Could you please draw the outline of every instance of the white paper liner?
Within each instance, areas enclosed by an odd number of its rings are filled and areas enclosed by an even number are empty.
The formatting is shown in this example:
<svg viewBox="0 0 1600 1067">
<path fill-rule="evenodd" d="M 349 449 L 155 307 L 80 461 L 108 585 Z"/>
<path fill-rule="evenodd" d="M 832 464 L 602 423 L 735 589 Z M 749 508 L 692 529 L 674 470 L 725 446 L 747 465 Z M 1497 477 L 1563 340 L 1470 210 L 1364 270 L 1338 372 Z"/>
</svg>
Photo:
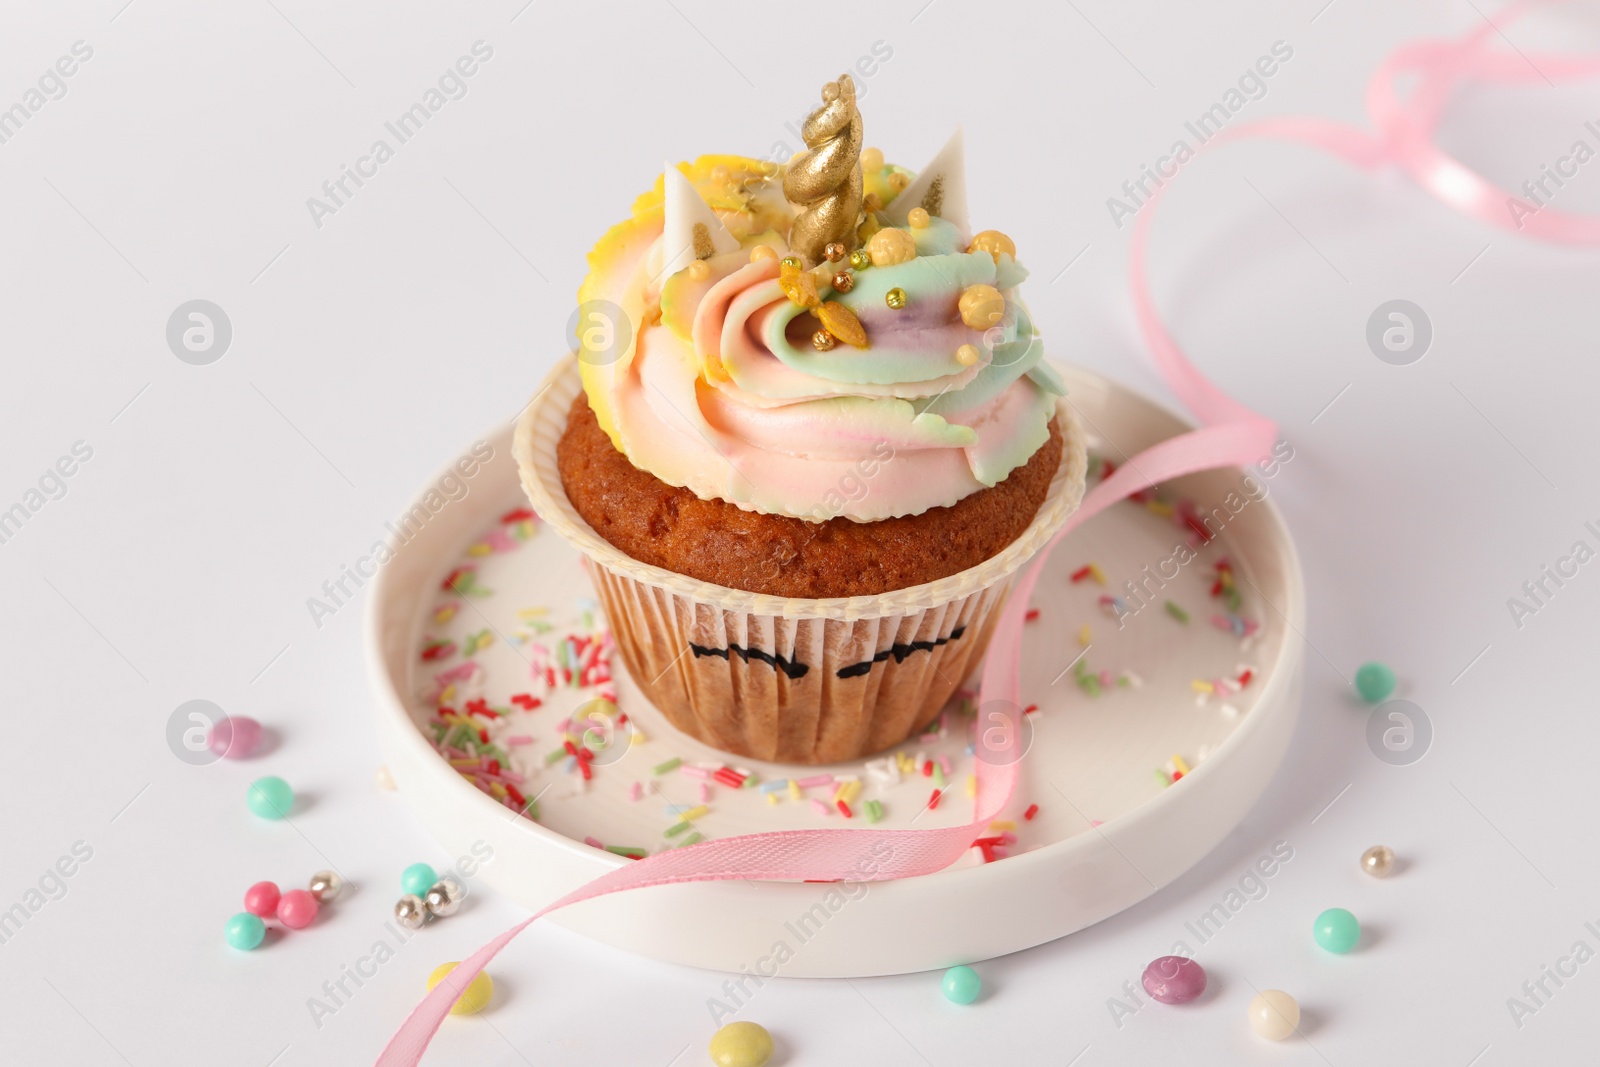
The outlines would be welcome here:
<svg viewBox="0 0 1600 1067">
<path fill-rule="evenodd" d="M 626 667 L 639 687 L 678 728 L 719 749 L 756 759 L 816 764 L 850 759 L 897 744 L 929 722 L 978 663 L 1014 573 L 1056 532 L 1082 499 L 1088 458 L 1083 434 L 1064 399 L 1057 408 L 1065 443 L 1061 463 L 1043 504 L 1027 529 L 1005 549 L 977 566 L 934 582 L 871 596 L 822 599 L 785 598 L 731 589 L 640 562 L 606 542 L 578 515 L 565 494 L 556 463 L 556 447 L 581 384 L 574 355 L 560 361 L 518 421 L 513 446 L 525 492 L 538 516 L 588 557 L 595 586 Z"/>
</svg>

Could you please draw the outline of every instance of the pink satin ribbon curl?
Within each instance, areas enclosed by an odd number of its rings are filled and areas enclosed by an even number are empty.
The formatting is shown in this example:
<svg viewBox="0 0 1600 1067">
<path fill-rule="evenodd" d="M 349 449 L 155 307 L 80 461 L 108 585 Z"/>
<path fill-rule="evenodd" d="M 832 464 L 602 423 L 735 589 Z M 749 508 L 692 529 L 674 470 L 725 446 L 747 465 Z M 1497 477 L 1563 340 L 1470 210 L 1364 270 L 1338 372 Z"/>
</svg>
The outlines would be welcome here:
<svg viewBox="0 0 1600 1067">
<path fill-rule="evenodd" d="M 1211 139 L 1200 151 L 1242 139 L 1279 139 L 1310 144 L 1365 170 L 1394 165 L 1443 203 L 1491 226 L 1566 245 L 1600 244 L 1600 218 L 1560 212 L 1501 189 L 1434 145 L 1433 136 L 1451 93 L 1463 82 L 1514 85 L 1567 82 L 1600 74 L 1600 56 L 1497 52 L 1488 48 L 1500 29 L 1488 23 L 1456 39 L 1407 44 L 1390 55 L 1374 74 L 1365 94 L 1373 131 L 1312 116 L 1276 117 L 1229 129 Z M 713 840 L 628 863 L 562 897 L 493 939 L 459 964 L 411 1012 L 376 1060 L 378 1067 L 416 1067 L 456 998 L 493 957 L 527 926 L 561 907 L 617 892 L 687 882 L 727 880 L 891 880 L 935 873 L 957 861 L 1009 802 L 1020 774 L 1016 761 L 978 761 L 975 817 L 966 825 L 924 830 L 873 829 L 780 831 Z M 1078 525 L 1134 492 L 1196 471 L 1248 465 L 1272 452 L 1276 425 L 1227 396 L 1200 373 L 1164 326 L 1149 290 L 1146 265 L 1148 234 L 1163 189 L 1158 189 L 1136 222 L 1131 244 L 1129 280 L 1138 327 L 1164 380 L 1200 423 L 1200 428 L 1155 445 L 1133 457 L 1087 494 L 1081 506 L 1023 572 L 997 623 L 982 674 L 980 701 L 1021 705 L 1019 668 L 1026 611 L 1044 564 L 1057 545 Z M 1530 0 L 1507 9 L 1502 26 L 1547 0 Z M 1397 85 L 1406 77 L 1416 79 L 1408 96 Z"/>
</svg>

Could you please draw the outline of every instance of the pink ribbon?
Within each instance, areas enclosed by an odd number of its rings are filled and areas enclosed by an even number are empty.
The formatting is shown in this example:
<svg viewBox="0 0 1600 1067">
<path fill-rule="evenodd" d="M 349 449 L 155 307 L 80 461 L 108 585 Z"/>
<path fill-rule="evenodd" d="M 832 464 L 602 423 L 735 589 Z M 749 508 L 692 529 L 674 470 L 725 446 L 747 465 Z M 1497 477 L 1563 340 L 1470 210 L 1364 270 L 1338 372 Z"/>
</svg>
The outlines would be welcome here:
<svg viewBox="0 0 1600 1067">
<path fill-rule="evenodd" d="M 1501 189 L 1438 148 L 1431 140 L 1449 95 L 1463 80 L 1507 85 L 1567 81 L 1600 74 L 1600 57 L 1491 52 L 1487 47 L 1499 30 L 1488 24 L 1451 41 L 1428 41 L 1402 46 L 1379 67 L 1367 89 L 1368 112 L 1376 133 L 1316 117 L 1275 117 L 1226 130 L 1201 149 L 1252 137 L 1308 143 L 1364 169 L 1397 165 L 1440 201 L 1488 224 L 1554 242 L 1584 245 L 1600 244 L 1600 218 L 1562 213 Z M 1017 762 L 1004 758 L 1006 744 L 1016 744 L 1016 731 L 1004 732 L 996 761 L 977 760 L 975 815 L 969 824 L 928 830 L 802 830 L 773 832 L 714 840 L 631 862 L 572 891 L 496 937 L 459 964 L 414 1008 L 378 1058 L 377 1067 L 416 1067 L 435 1032 L 464 988 L 502 948 L 527 926 L 556 909 L 616 892 L 687 882 L 727 880 L 888 880 L 935 873 L 956 862 L 1011 799 L 1019 774 Z M 1145 260 L 1149 229 L 1160 189 L 1143 210 L 1133 233 L 1129 273 L 1136 320 L 1160 372 L 1179 399 L 1196 415 L 1202 427 L 1141 451 L 1095 488 L 1020 577 L 994 630 L 982 677 L 980 702 L 1021 706 L 1019 667 L 1026 610 L 1045 562 L 1064 537 L 1084 521 L 1136 491 L 1200 470 L 1245 466 L 1271 453 L 1276 426 L 1223 393 L 1197 370 L 1162 323 L 1149 290 Z M 1546 0 L 1529 0 L 1509 8 L 1503 22 L 1512 21 Z M 1396 82 L 1410 75 L 1417 79 L 1409 96 L 1402 96 Z"/>
</svg>

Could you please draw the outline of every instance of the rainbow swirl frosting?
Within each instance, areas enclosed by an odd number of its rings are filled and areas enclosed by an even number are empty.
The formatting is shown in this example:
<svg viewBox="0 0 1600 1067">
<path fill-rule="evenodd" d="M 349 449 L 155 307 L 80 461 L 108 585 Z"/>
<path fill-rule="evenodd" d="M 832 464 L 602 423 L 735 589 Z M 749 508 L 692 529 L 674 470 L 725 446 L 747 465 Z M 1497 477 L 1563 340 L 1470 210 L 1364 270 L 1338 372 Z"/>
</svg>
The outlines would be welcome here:
<svg viewBox="0 0 1600 1067">
<path fill-rule="evenodd" d="M 821 521 L 840 516 L 863 522 L 922 513 L 999 483 L 1046 442 L 1062 384 L 1043 359 L 1043 343 L 1015 289 L 1028 274 L 1009 253 L 969 248 L 957 173 L 932 186 L 891 165 L 866 174 L 866 188 L 884 207 L 868 216 L 867 230 L 889 224 L 911 235 L 916 254 L 897 263 L 853 269 L 849 260 L 814 268 L 818 301 L 843 305 L 866 332 L 866 347 L 841 342 L 821 351 L 812 336 L 822 327 L 817 310 L 787 296 L 779 274 L 791 212 L 781 193 L 781 166 L 741 157 L 713 156 L 671 169 L 634 206 L 631 218 L 610 229 L 589 255 L 590 273 L 580 289 L 580 340 L 587 316 L 624 316 L 606 332 L 610 345 L 579 344 L 580 367 L 589 404 L 617 448 L 636 466 L 673 485 L 755 511 Z M 964 322 L 961 297 L 975 286 L 990 286 L 1004 297 L 1004 317 L 982 330 Z M 911 215 L 908 195 L 943 212 Z M 849 290 L 831 285 L 841 268 L 852 275 Z"/>
</svg>

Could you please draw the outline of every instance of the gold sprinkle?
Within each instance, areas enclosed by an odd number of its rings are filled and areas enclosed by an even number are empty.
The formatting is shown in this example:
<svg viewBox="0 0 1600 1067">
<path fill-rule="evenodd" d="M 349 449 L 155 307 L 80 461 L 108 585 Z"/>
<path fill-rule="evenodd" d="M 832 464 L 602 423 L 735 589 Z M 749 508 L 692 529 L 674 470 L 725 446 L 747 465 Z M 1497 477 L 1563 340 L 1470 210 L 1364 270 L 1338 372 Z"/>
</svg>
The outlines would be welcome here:
<svg viewBox="0 0 1600 1067">
<path fill-rule="evenodd" d="M 715 248 L 706 224 L 696 222 L 693 227 L 693 247 L 696 260 L 701 260 L 709 258 L 715 254 Z"/>
<path fill-rule="evenodd" d="M 868 339 L 864 328 L 852 310 L 844 305 L 834 302 L 828 302 L 815 309 L 815 313 L 828 333 L 853 347 L 863 349 L 869 347 Z"/>
<path fill-rule="evenodd" d="M 944 187 L 944 175 L 938 175 L 933 178 L 920 206 L 930 215 L 941 215 Z"/>
</svg>

